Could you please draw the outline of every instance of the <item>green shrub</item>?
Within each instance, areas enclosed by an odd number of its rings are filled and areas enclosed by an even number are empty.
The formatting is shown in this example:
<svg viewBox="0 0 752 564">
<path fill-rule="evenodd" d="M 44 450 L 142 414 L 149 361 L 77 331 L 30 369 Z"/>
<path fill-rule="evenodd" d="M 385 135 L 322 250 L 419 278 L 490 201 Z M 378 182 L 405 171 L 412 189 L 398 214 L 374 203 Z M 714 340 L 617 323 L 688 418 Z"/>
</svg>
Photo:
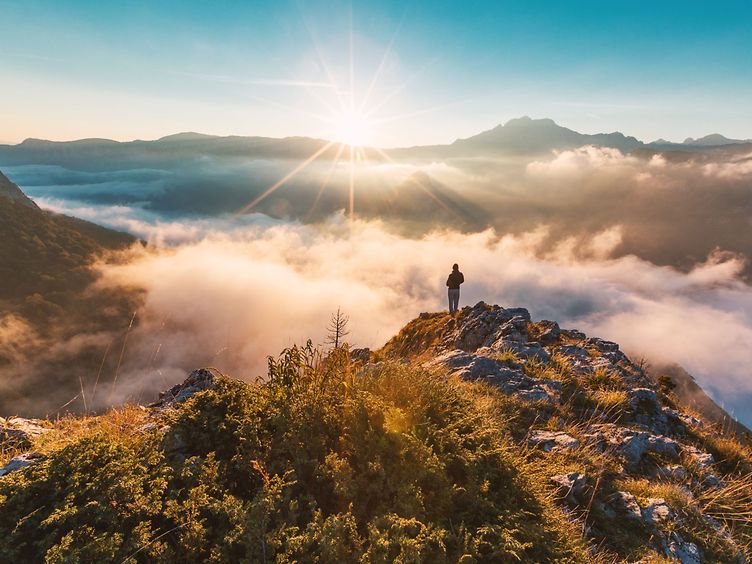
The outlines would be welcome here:
<svg viewBox="0 0 752 564">
<path fill-rule="evenodd" d="M 344 348 L 324 358 L 310 346 L 289 349 L 269 366 L 269 381 L 254 386 L 219 377 L 216 388 L 197 394 L 163 418 L 170 428 L 164 432 L 129 430 L 118 440 L 95 427 L 85 427 L 36 466 L 0 481 L 1 560 L 102 561 L 116 560 L 193 562 L 224 561 L 334 562 L 581 561 L 586 557 L 579 533 L 563 520 L 541 488 L 523 476 L 487 400 L 485 389 L 411 366 L 388 362 L 354 374 Z"/>
</svg>

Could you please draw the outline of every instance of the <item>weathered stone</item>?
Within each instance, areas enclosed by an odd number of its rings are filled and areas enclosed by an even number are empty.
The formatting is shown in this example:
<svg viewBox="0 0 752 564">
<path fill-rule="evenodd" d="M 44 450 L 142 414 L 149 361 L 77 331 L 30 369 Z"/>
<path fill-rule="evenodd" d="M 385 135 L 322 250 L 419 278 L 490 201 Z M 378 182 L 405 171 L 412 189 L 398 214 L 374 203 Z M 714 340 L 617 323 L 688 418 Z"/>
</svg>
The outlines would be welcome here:
<svg viewBox="0 0 752 564">
<path fill-rule="evenodd" d="M 713 474 L 709 474 L 703 478 L 702 483 L 707 487 L 711 489 L 719 489 L 725 487 L 724 481 L 720 479 L 717 475 Z"/>
<path fill-rule="evenodd" d="M 688 474 L 685 468 L 680 465 L 669 465 L 667 466 L 662 466 L 655 469 L 654 475 L 661 479 L 683 482 L 682 481 L 687 480 Z"/>
<path fill-rule="evenodd" d="M 371 352 L 369 348 L 355 348 L 350 351 L 350 358 L 352 361 L 365 363 L 369 361 Z"/>
<path fill-rule="evenodd" d="M 643 519 L 649 524 L 656 526 L 660 525 L 666 522 L 671 521 L 675 518 L 675 514 L 663 498 L 648 498 L 647 502 L 648 504 L 642 510 Z"/>
<path fill-rule="evenodd" d="M 550 362 L 550 354 L 537 342 L 522 342 L 510 340 L 505 336 L 491 344 L 490 348 L 500 351 L 509 351 L 513 352 L 519 357 L 523 359 L 534 359 L 540 362 L 545 363 Z"/>
<path fill-rule="evenodd" d="M 6 442 L 16 447 L 25 448 L 29 447 L 33 438 L 48 432 L 52 429 L 44 426 L 41 420 L 16 417 L 0 418 L 0 443 Z"/>
<path fill-rule="evenodd" d="M 22 469 L 37 463 L 44 457 L 39 453 L 31 452 L 33 453 L 23 453 L 12 458 L 4 467 L 0 468 L 0 477 Z"/>
<path fill-rule="evenodd" d="M 551 481 L 559 485 L 561 490 L 565 495 L 564 499 L 571 505 L 577 505 L 582 501 L 582 497 L 587 484 L 587 478 L 585 474 L 573 472 L 572 473 L 555 475 L 551 477 Z"/>
<path fill-rule="evenodd" d="M 561 334 L 569 339 L 579 341 L 583 341 L 587 338 L 585 333 L 578 330 L 570 329 L 562 329 Z"/>
<path fill-rule="evenodd" d="M 579 441 L 573 437 L 563 432 L 559 432 L 546 430 L 533 430 L 528 438 L 528 442 L 533 445 L 537 446 L 546 452 L 549 452 L 556 448 L 568 450 L 572 450 L 579 447 Z"/>
<path fill-rule="evenodd" d="M 652 389 L 646 388 L 636 388 L 628 391 L 628 402 L 629 406 L 628 415 L 632 421 L 645 427 L 658 434 L 665 434 L 669 432 L 668 421 L 656 394 Z"/>
<path fill-rule="evenodd" d="M 640 463 L 646 453 L 652 453 L 659 454 L 672 459 L 678 459 L 679 453 L 679 444 L 672 439 L 661 435 L 654 435 L 645 431 L 638 431 L 612 424 L 601 424 L 590 429 L 590 433 L 601 432 L 609 446 L 622 456 L 627 464 L 633 467 Z"/>
<path fill-rule="evenodd" d="M 684 541 L 678 532 L 672 532 L 670 536 L 666 552 L 666 556 L 677 560 L 682 564 L 702 564 L 702 560 L 700 552 L 697 546 L 693 543 Z"/>
<path fill-rule="evenodd" d="M 690 445 L 684 445 L 682 451 L 689 459 L 693 465 L 695 465 L 698 469 L 703 470 L 709 469 L 715 462 L 713 455 Z"/>
<path fill-rule="evenodd" d="M 160 393 L 160 400 L 150 405 L 153 407 L 162 407 L 174 403 L 180 403 L 197 393 L 209 389 L 213 387 L 215 377 L 212 371 L 208 369 L 199 369 L 192 372 L 182 384 L 177 385 L 166 391 Z"/>
<path fill-rule="evenodd" d="M 502 361 L 480 354 L 469 353 L 459 350 L 454 350 L 443 354 L 432 360 L 429 365 L 443 365 L 453 374 L 457 375 L 464 379 L 473 381 L 483 380 L 497 387 L 506 394 L 513 395 L 524 401 L 537 401 L 541 400 L 555 402 L 559 401 L 561 390 L 561 383 L 553 380 L 531 378 L 525 375 L 521 365 L 513 362 Z M 491 349 L 477 349 L 483 353 Z"/>
<path fill-rule="evenodd" d="M 686 426 L 691 427 L 700 428 L 700 429 L 704 428 L 704 422 L 697 418 L 693 416 L 679 413 L 678 416 L 681 420 Z"/>
<path fill-rule="evenodd" d="M 538 339 L 541 344 L 546 345 L 552 345 L 558 342 L 561 332 L 559 325 L 555 321 L 543 320 L 536 324 L 540 332 Z"/>
<path fill-rule="evenodd" d="M 631 493 L 622 491 L 617 491 L 613 499 L 612 504 L 617 511 L 630 519 L 642 521 L 643 516 L 640 508 L 635 498 Z"/>
</svg>

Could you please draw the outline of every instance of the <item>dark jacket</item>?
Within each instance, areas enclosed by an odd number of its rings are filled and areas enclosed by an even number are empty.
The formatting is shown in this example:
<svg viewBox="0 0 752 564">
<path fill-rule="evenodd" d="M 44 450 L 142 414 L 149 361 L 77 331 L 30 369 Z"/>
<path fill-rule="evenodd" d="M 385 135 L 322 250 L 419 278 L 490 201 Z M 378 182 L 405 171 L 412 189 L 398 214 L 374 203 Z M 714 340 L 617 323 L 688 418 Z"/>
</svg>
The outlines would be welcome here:
<svg viewBox="0 0 752 564">
<path fill-rule="evenodd" d="M 464 278 L 463 274 L 459 271 L 452 271 L 447 280 L 446 284 L 449 289 L 459 289 L 460 285 L 464 282 Z"/>
</svg>

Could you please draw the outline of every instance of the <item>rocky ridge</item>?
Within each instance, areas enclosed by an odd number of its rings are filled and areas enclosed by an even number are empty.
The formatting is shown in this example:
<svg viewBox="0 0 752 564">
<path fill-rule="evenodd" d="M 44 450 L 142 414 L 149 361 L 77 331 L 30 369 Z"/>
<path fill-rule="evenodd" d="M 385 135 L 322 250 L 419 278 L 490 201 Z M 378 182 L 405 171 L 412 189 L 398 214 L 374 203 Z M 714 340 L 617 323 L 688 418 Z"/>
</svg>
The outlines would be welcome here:
<svg viewBox="0 0 752 564">
<path fill-rule="evenodd" d="M 714 500 L 736 494 L 750 472 L 749 459 L 735 459 L 711 440 L 713 432 L 701 419 L 679 406 L 667 392 L 653 385 L 644 366 L 629 359 L 615 343 L 562 328 L 555 321 L 533 321 L 525 308 L 506 308 L 481 302 L 452 317 L 445 313 L 425 313 L 409 323 L 379 351 L 352 349 L 348 358 L 363 372 L 393 360 L 420 366 L 444 376 L 482 386 L 492 395 L 500 392 L 509 430 L 516 444 L 546 477 L 562 511 L 579 523 L 596 550 L 620 555 L 624 561 L 638 561 L 627 557 L 633 547 L 650 546 L 655 556 L 685 564 L 718 561 L 717 554 L 733 555 L 734 562 L 747 562 L 748 553 L 736 530 L 737 520 L 714 509 Z M 191 397 L 214 388 L 218 376 L 209 369 L 194 370 L 184 382 L 160 394 L 159 400 L 144 408 L 148 422 L 139 427 L 142 433 L 158 432 L 165 436 L 161 449 L 176 460 L 186 460 L 186 444 L 182 437 L 171 432 L 165 416 Z M 0 420 L 0 441 L 26 446 L 49 429 L 49 422 L 11 418 Z M 0 471 L 0 477 L 20 471 L 44 460 L 44 455 L 29 449 L 12 458 Z M 742 504 L 751 501 L 742 495 Z"/>
<path fill-rule="evenodd" d="M 733 548 L 738 562 L 747 562 L 743 549 L 735 544 L 725 525 L 701 512 L 699 500 L 727 486 L 715 458 L 701 438 L 705 422 L 686 411 L 655 387 L 643 366 L 630 360 L 620 349 L 619 344 L 562 328 L 552 320 L 533 321 L 525 308 L 506 308 L 481 302 L 472 307 L 464 307 L 455 319 L 444 314 L 425 313 L 409 324 L 383 348 L 382 355 L 410 357 L 429 367 L 438 367 L 463 380 L 481 382 L 502 392 L 517 404 L 527 404 L 536 414 L 529 428 L 521 428 L 520 443 L 540 452 L 541 460 L 557 453 L 574 465 L 579 460 L 600 456 L 609 470 L 600 469 L 598 476 L 577 470 L 549 476 L 566 508 L 576 515 L 599 513 L 585 529 L 597 542 L 604 542 L 612 525 L 622 519 L 631 520 L 663 557 L 686 564 L 707 561 L 697 544 L 683 537 L 676 526 L 687 520 L 663 497 L 638 496 L 620 487 L 640 481 L 638 490 L 669 491 L 686 505 L 684 513 L 693 513 Z M 370 354 L 376 360 L 380 354 Z"/>
</svg>

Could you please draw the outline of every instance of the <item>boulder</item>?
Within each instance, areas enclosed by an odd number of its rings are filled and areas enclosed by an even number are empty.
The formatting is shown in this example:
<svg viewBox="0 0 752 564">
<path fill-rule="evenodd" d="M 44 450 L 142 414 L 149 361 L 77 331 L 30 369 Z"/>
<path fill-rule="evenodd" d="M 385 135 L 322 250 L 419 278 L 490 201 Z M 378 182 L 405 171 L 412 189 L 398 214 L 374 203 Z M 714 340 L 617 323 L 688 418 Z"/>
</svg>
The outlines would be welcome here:
<svg viewBox="0 0 752 564">
<path fill-rule="evenodd" d="M 642 508 L 642 515 L 647 524 L 657 526 L 675 519 L 676 515 L 663 498 L 648 498 L 646 507 Z"/>
<path fill-rule="evenodd" d="M 626 518 L 637 521 L 642 521 L 643 518 L 641 509 L 635 498 L 631 493 L 622 491 L 617 491 L 613 499 L 612 504 L 618 513 L 624 515 Z"/>
<path fill-rule="evenodd" d="M 472 352 L 483 346 L 487 346 L 505 335 L 515 339 L 527 341 L 527 325 L 530 320 L 530 313 L 523 308 L 514 308 L 506 309 L 497 305 L 489 306 L 482 301 L 471 308 L 463 308 L 461 316 L 454 320 L 454 322 L 447 325 L 448 330 L 442 339 L 444 348 L 456 348 L 468 352 Z"/>
<path fill-rule="evenodd" d="M 562 493 L 564 493 L 564 498 L 569 505 L 579 505 L 583 500 L 583 496 L 587 483 L 587 478 L 585 474 L 575 472 L 570 473 L 551 476 L 551 481 L 558 485 Z"/>
<path fill-rule="evenodd" d="M 41 420 L 16 417 L 0 418 L 0 443 L 6 442 L 14 446 L 23 448 L 31 445 L 31 439 L 48 432 L 52 429 L 44 426 Z"/>
<path fill-rule="evenodd" d="M 573 450 L 579 447 L 579 441 L 575 438 L 563 432 L 544 430 L 532 430 L 528 438 L 528 443 L 538 447 L 547 452 L 557 449 Z"/>
<path fill-rule="evenodd" d="M 0 477 L 22 469 L 37 463 L 44 458 L 40 453 L 32 452 L 30 453 L 23 453 L 12 458 L 4 467 L 0 468 Z"/>
<path fill-rule="evenodd" d="M 684 445 L 682 451 L 697 468 L 701 470 L 708 470 L 715 462 L 713 455 L 695 447 L 690 445 Z"/>
<path fill-rule="evenodd" d="M 558 324 L 555 321 L 543 320 L 536 324 L 539 331 L 538 341 L 544 345 L 552 345 L 558 342 L 561 334 L 561 330 Z"/>
<path fill-rule="evenodd" d="M 589 435 L 593 435 L 598 432 L 602 434 L 608 448 L 612 449 L 626 461 L 627 465 L 634 467 L 640 463 L 646 453 L 651 453 L 659 454 L 671 459 L 679 459 L 679 444 L 673 439 L 660 435 L 655 435 L 645 431 L 640 431 L 618 426 L 613 424 L 602 424 L 589 428 Z"/>
<path fill-rule="evenodd" d="M 168 390 L 160 393 L 158 401 L 150 405 L 150 407 L 164 407 L 174 403 L 182 403 L 196 393 L 212 388 L 214 385 L 215 377 L 213 372 L 208 369 L 199 369 L 192 372 L 185 381 L 181 384 L 174 386 Z"/>
<path fill-rule="evenodd" d="M 525 374 L 522 368 L 518 363 L 498 360 L 481 354 L 475 354 L 456 349 L 440 355 L 431 361 L 427 365 L 441 365 L 445 367 L 453 374 L 470 381 L 482 380 L 497 387 L 505 394 L 512 395 L 524 401 L 543 401 L 558 402 L 561 394 L 561 383 L 553 380 L 531 378 Z M 478 352 L 494 352 L 490 349 L 481 348 Z"/>
<path fill-rule="evenodd" d="M 600 352 L 603 353 L 612 352 L 610 353 L 619 352 L 619 346 L 617 343 L 609 341 L 594 337 L 585 339 L 583 345 L 586 347 L 591 347 L 596 349 Z"/>
<path fill-rule="evenodd" d="M 355 348 L 350 351 L 350 358 L 352 361 L 366 363 L 369 361 L 371 353 L 370 348 Z"/>
<path fill-rule="evenodd" d="M 519 357 L 523 359 L 533 359 L 546 364 L 550 363 L 550 355 L 539 342 L 522 342 L 508 339 L 507 337 L 502 337 L 493 343 L 489 348 L 499 351 L 509 351 L 513 352 Z"/>
<path fill-rule="evenodd" d="M 676 560 L 682 564 L 702 564 L 702 560 L 700 552 L 697 546 L 693 543 L 684 541 L 678 532 L 672 532 L 669 538 L 665 552 L 667 557 Z"/>
<path fill-rule="evenodd" d="M 628 401 L 629 407 L 627 415 L 631 421 L 643 426 L 655 433 L 660 434 L 667 434 L 670 432 L 668 419 L 655 392 L 651 389 L 647 388 L 637 388 L 628 390 Z"/>
</svg>

